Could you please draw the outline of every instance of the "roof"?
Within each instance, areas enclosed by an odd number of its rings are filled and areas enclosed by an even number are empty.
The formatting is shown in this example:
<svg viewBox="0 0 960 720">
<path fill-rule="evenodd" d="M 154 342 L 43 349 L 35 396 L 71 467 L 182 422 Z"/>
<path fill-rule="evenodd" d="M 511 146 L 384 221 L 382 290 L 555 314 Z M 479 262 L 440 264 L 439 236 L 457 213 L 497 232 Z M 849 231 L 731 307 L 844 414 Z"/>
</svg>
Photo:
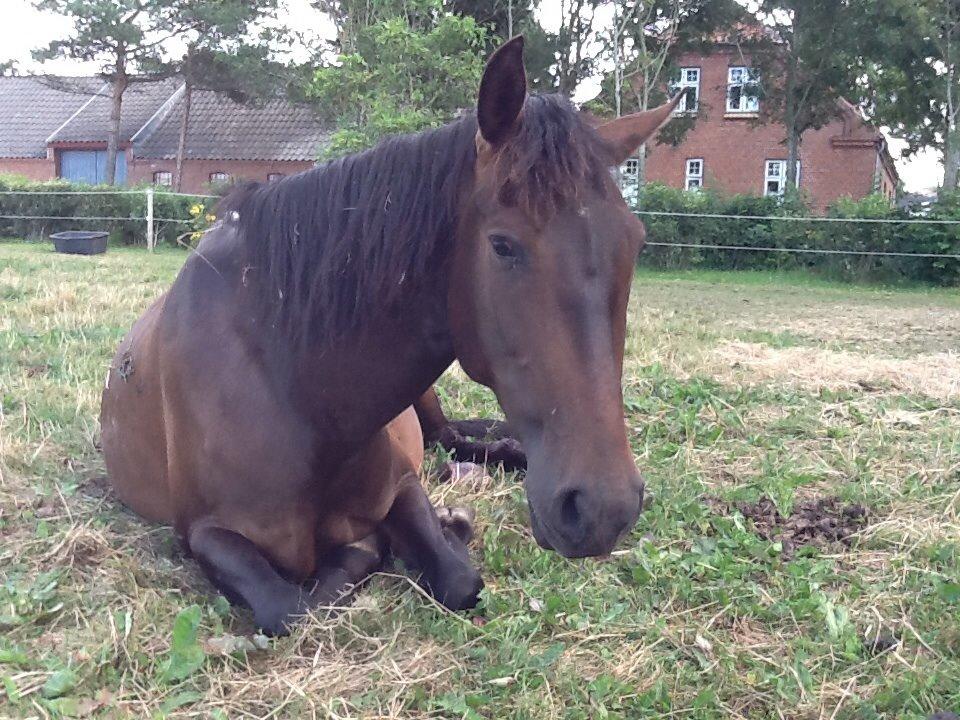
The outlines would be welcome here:
<svg viewBox="0 0 960 720">
<path fill-rule="evenodd" d="M 124 93 L 121 108 L 121 125 L 119 142 L 123 144 L 128 142 L 158 110 L 180 84 L 179 79 L 167 79 L 162 81 L 148 82 L 132 82 Z M 88 103 L 73 117 L 46 139 L 52 143 L 91 142 L 106 142 L 111 110 L 111 99 L 108 86 L 104 82 L 99 91 L 90 97 Z"/>
<path fill-rule="evenodd" d="M 64 78 L 53 76 L 30 77 L 26 76 L 0 77 L 0 157 L 13 158 L 45 158 L 47 154 L 47 138 L 89 100 L 90 94 L 103 84 L 99 78 L 84 77 L 78 78 Z"/>
<path fill-rule="evenodd" d="M 186 157 L 192 159 L 314 161 L 320 148 L 330 135 L 310 108 L 279 99 L 256 104 L 237 103 L 222 94 L 209 91 L 194 91 L 192 95 Z M 180 126 L 184 108 L 183 97 L 181 93 L 176 96 L 164 115 L 155 119 L 155 127 L 136 139 L 134 152 L 137 157 L 172 160 L 176 155 Z"/>
</svg>

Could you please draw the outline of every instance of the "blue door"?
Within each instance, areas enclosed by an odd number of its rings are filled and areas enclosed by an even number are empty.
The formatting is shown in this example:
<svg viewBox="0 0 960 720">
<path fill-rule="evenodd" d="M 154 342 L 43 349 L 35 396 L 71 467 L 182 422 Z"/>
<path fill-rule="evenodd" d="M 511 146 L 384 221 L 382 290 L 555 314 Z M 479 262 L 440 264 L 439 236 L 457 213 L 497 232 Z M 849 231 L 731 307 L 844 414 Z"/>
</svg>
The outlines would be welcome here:
<svg viewBox="0 0 960 720">
<path fill-rule="evenodd" d="M 60 176 L 64 179 L 74 182 L 90 184 L 103 184 L 106 180 L 106 162 L 107 154 L 106 150 L 61 150 L 60 155 Z M 122 150 L 117 153 L 115 180 L 116 184 L 124 184 L 126 180 L 126 156 Z"/>
</svg>

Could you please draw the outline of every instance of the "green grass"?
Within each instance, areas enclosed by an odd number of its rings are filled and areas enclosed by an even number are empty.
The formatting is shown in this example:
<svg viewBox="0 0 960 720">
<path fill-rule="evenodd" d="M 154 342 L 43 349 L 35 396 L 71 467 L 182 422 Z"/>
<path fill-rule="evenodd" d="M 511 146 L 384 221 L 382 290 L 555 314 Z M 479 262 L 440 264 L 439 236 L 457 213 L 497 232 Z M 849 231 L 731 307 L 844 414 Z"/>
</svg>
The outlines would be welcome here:
<svg viewBox="0 0 960 720">
<path fill-rule="evenodd" d="M 446 614 L 400 576 L 377 575 L 343 615 L 311 620 L 288 638 L 265 642 L 253 636 L 248 613 L 230 610 L 181 552 L 168 529 L 151 527 L 121 508 L 104 489 L 102 460 L 96 448 L 99 392 L 115 344 L 148 302 L 168 286 L 185 256 L 182 252 L 114 249 L 101 258 L 59 256 L 39 245 L 0 244 L 0 717 L 140 717 L 727 718 L 923 718 L 935 710 L 960 710 L 960 359 L 960 302 L 955 291 L 844 286 L 795 275 L 639 272 L 631 304 L 624 384 L 627 421 L 634 452 L 653 500 L 634 531 L 610 559 L 570 561 L 538 548 L 529 534 L 522 485 L 510 474 L 439 485 L 433 471 L 442 458 L 430 456 L 426 481 L 436 502 L 472 504 L 479 510 L 474 551 L 487 583 L 482 605 L 471 614 Z M 786 555 L 778 542 L 761 539 L 740 512 L 720 516 L 708 500 L 752 502 L 765 495 L 785 514 L 809 498 L 834 497 L 870 508 L 869 522 L 850 545 L 821 543 Z M 497 413 L 493 396 L 453 369 L 440 382 L 449 414 L 462 417 Z M 879 631 L 899 639 L 894 649 L 875 654 L 870 646 Z"/>
</svg>

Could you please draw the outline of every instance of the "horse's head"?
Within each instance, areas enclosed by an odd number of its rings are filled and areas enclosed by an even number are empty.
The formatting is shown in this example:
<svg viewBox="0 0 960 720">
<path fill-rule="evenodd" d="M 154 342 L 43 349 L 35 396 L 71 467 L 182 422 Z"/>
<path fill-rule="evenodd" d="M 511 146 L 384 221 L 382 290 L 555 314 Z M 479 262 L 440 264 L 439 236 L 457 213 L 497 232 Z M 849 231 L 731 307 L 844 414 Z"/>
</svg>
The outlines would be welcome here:
<svg viewBox="0 0 960 720">
<path fill-rule="evenodd" d="M 626 206 L 612 178 L 612 170 L 669 119 L 673 104 L 592 128 L 561 98 L 527 98 L 520 37 L 501 47 L 488 62 L 479 91 L 476 177 L 462 220 L 450 278 L 449 312 L 458 359 L 470 377 L 492 388 L 528 455 L 526 486 L 534 534 L 540 544 L 571 558 L 608 553 L 638 518 L 644 485 L 633 461 L 624 426 L 621 381 L 628 295 L 636 257 L 644 238 L 643 226 Z"/>
</svg>

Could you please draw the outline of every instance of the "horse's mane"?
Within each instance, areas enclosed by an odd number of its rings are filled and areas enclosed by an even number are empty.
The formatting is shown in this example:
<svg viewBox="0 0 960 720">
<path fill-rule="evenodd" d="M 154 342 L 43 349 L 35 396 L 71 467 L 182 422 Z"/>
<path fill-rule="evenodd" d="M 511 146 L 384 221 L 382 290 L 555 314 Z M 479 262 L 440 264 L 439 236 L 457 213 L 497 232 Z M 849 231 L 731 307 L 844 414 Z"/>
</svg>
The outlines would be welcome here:
<svg viewBox="0 0 960 720">
<path fill-rule="evenodd" d="M 388 138 L 370 150 L 347 156 L 273 183 L 241 185 L 224 200 L 218 214 L 233 219 L 244 244 L 250 268 L 257 278 L 249 286 L 275 323 L 300 338 L 332 337 L 356 325 L 375 308 L 391 305 L 409 284 L 435 280 L 456 233 L 464 182 L 472 178 L 476 160 L 477 119 L 471 114 L 440 128 L 409 135 Z M 501 199 L 540 218 L 562 204 L 574 200 L 588 185 L 602 191 L 601 176 L 608 168 L 600 139 L 569 102 L 559 96 L 531 96 L 526 101 L 519 130 L 500 152 L 498 165 Z"/>
</svg>

